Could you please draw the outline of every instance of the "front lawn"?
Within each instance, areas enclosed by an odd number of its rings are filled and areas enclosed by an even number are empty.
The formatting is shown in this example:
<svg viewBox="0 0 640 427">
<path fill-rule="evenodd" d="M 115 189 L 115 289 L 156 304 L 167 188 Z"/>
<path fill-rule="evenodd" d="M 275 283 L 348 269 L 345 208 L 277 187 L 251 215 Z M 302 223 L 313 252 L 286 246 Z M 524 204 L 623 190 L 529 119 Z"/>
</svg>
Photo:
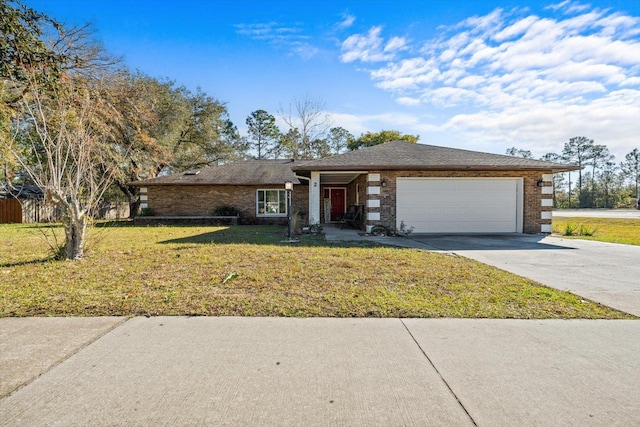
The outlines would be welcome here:
<svg viewBox="0 0 640 427">
<path fill-rule="evenodd" d="M 640 219 L 630 218 L 603 218 L 581 217 L 562 217 L 553 219 L 553 233 L 568 237 L 608 242 L 635 245 L 640 245 Z"/>
<path fill-rule="evenodd" d="M 36 225 L 1 225 L 0 230 L 0 316 L 51 316 L 158 315 L 383 317 L 543 318 L 633 318 L 625 314 L 570 294 L 541 286 L 532 281 L 466 258 L 422 251 L 357 244 L 329 245 L 323 239 L 307 237 L 297 244 L 282 243 L 283 227 L 161 227 L 109 226 L 92 229 L 96 238 L 86 258 L 79 262 L 63 261 L 46 261 L 48 254 Z"/>
</svg>

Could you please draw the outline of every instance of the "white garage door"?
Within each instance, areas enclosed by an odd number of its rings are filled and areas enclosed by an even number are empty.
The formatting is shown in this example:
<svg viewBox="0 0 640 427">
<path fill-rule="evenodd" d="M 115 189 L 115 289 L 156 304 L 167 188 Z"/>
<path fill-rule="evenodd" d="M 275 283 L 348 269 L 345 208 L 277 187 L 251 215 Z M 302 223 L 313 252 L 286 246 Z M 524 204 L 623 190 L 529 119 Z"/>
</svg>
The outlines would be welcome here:
<svg viewBox="0 0 640 427">
<path fill-rule="evenodd" d="M 403 220 L 406 227 L 414 227 L 414 232 L 421 233 L 491 233 L 522 232 L 522 179 L 518 178 L 398 178 L 396 207 L 397 228 Z"/>
</svg>

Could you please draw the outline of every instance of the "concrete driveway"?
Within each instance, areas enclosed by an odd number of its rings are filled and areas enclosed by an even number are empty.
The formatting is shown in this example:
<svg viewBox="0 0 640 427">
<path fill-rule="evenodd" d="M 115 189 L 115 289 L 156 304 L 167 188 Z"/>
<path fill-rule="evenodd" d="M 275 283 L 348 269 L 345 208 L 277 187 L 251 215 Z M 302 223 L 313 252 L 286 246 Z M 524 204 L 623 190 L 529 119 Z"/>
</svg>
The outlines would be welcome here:
<svg viewBox="0 0 640 427">
<path fill-rule="evenodd" d="M 640 246 L 625 245 L 533 235 L 512 234 L 514 235 L 410 235 L 411 239 L 435 250 L 455 253 L 534 280 L 548 286 L 571 292 L 597 302 L 635 315 L 640 317 Z"/>
</svg>

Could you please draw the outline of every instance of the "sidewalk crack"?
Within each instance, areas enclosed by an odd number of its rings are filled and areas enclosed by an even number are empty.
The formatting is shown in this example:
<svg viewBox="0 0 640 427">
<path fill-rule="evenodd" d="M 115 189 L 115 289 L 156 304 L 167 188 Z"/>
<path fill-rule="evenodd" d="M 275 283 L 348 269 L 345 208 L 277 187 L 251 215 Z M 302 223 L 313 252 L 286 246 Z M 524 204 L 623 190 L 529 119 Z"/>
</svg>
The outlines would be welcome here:
<svg viewBox="0 0 640 427">
<path fill-rule="evenodd" d="M 432 367 L 436 372 L 442 381 L 468 417 L 474 426 L 478 425 L 472 416 L 459 398 L 454 391 L 442 374 L 438 369 L 432 360 L 416 339 L 408 327 L 403 320 L 404 319 L 399 319 L 414 342 L 419 349 Z"/>
</svg>

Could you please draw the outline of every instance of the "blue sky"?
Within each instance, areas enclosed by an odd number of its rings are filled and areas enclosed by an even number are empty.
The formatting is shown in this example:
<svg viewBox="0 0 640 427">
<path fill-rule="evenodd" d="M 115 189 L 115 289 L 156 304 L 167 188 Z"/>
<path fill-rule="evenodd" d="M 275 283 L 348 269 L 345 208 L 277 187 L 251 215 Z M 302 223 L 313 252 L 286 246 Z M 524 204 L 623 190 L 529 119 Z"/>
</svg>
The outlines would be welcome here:
<svg viewBox="0 0 640 427">
<path fill-rule="evenodd" d="M 335 126 L 343 126 L 358 137 L 362 132 L 392 129 L 419 136 L 422 143 L 500 153 L 513 146 L 532 151 L 536 157 L 549 152 L 559 152 L 570 137 L 585 136 L 609 147 L 618 162 L 633 148 L 640 148 L 640 0 L 556 1 L 343 1 L 143 0 L 24 0 L 24 4 L 69 24 L 93 23 L 97 37 L 111 54 L 122 55 L 127 66 L 159 78 L 168 78 L 193 89 L 198 87 L 226 104 L 232 120 L 244 134 L 246 116 L 261 108 L 275 115 L 297 98 L 307 96 L 322 101 Z"/>
</svg>

